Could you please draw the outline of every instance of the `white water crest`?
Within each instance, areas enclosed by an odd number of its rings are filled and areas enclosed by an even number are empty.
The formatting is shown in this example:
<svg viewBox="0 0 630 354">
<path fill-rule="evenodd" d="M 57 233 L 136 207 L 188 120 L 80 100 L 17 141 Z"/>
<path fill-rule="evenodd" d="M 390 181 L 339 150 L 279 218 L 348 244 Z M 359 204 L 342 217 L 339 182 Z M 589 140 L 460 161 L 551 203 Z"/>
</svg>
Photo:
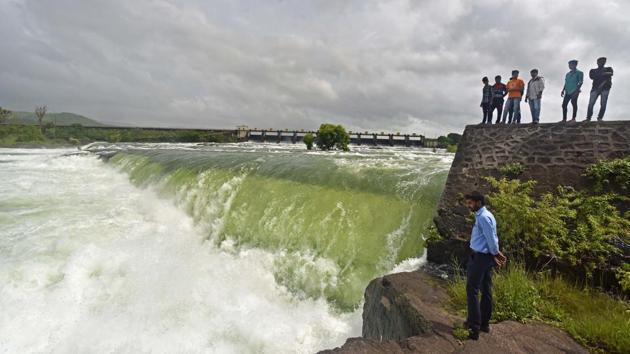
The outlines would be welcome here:
<svg viewBox="0 0 630 354">
<path fill-rule="evenodd" d="M 356 302 L 371 277 L 390 272 L 416 269 L 424 260 L 420 252 L 396 264 L 405 243 L 414 244 L 421 231 L 414 231 L 423 221 L 410 226 L 411 215 L 418 219 L 416 203 L 437 192 L 421 190 L 437 175 L 446 173 L 453 155 L 420 150 L 355 148 L 351 153 L 306 152 L 294 145 L 255 144 L 198 146 L 193 144 L 95 144 L 90 149 L 98 152 L 129 151 L 113 163 L 107 163 L 94 154 L 68 149 L 0 149 L 0 353 L 312 353 L 344 344 L 346 338 L 361 335 L 361 304 Z M 390 231 L 374 236 L 370 245 L 362 232 L 335 235 L 335 227 L 358 231 L 363 226 L 352 222 L 370 211 L 361 206 L 362 197 L 400 207 L 399 216 L 380 215 L 391 222 Z M 314 165 L 328 168 L 343 185 L 341 190 L 324 177 L 320 182 L 311 173 Z M 300 201 L 310 198 L 322 214 L 306 213 Z M 341 251 L 331 250 L 339 243 L 362 246 Z M 311 249 L 292 245 L 294 238 L 313 245 Z M 254 220 L 259 215 L 258 224 L 237 223 L 242 219 Z M 279 231 L 287 232 L 281 239 L 268 239 Z M 253 205 L 254 198 L 270 198 L 260 205 Z M 289 187 L 297 199 L 280 192 Z M 339 306 L 341 299 L 357 306 Z M 279 169 L 263 168 L 274 161 Z M 130 166 L 142 158 L 142 168 Z M 351 268 L 354 259 L 364 267 Z M 342 261 L 326 256 L 339 253 Z M 378 265 L 378 269 L 366 269 L 369 264 Z M 311 236 L 300 227 L 310 227 Z M 353 276 L 358 271 L 371 273 Z M 367 183 L 365 176 L 376 178 Z"/>
</svg>

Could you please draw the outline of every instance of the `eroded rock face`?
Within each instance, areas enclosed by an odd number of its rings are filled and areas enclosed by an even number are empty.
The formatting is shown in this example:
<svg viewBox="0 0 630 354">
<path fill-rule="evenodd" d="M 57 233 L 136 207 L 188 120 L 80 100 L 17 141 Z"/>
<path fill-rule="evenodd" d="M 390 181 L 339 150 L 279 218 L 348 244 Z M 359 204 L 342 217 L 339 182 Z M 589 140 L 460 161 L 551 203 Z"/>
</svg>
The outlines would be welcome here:
<svg viewBox="0 0 630 354">
<path fill-rule="evenodd" d="M 416 335 L 427 333 L 432 330 L 432 324 L 425 316 L 430 310 L 426 308 L 426 304 L 413 294 L 429 294 L 432 290 L 430 285 L 423 281 L 420 271 L 413 273 L 401 273 L 387 276 L 373 280 L 368 286 L 365 293 L 365 300 L 363 312 L 363 323 L 362 336 L 369 339 L 384 340 L 401 340 Z"/>
<path fill-rule="evenodd" d="M 524 324 L 508 321 L 492 325 L 490 334 L 482 333 L 478 341 L 460 341 L 452 336 L 452 324 L 462 320 L 444 309 L 448 299 L 440 280 L 432 278 L 423 271 L 392 274 L 373 280 L 366 289 L 363 317 L 363 338 L 351 338 L 341 347 L 330 350 L 321 351 L 320 354 L 365 354 L 388 353 L 400 354 L 423 353 L 589 353 L 564 332 L 556 328 L 540 323 Z"/>
</svg>

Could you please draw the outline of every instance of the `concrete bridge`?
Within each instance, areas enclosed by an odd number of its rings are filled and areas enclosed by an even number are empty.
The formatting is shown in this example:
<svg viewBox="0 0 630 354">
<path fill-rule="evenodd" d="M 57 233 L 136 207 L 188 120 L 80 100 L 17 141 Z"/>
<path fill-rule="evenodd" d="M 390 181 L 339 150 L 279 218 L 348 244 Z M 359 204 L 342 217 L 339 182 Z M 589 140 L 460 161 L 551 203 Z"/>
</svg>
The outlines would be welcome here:
<svg viewBox="0 0 630 354">
<path fill-rule="evenodd" d="M 437 145 L 436 141 L 432 139 L 426 139 L 423 135 L 411 134 L 376 132 L 355 132 L 349 131 L 350 144 L 361 145 L 375 145 L 417 147 L 433 147 Z M 317 131 L 293 130 L 257 129 L 258 128 L 251 129 L 240 126 L 237 130 L 237 137 L 239 141 L 273 142 L 278 143 L 284 142 L 287 143 L 301 143 L 305 135 L 309 133 L 316 137 Z"/>
<path fill-rule="evenodd" d="M 245 126 L 239 126 L 235 129 L 212 129 L 190 128 L 154 127 L 132 127 L 110 126 L 80 126 L 86 128 L 104 130 L 135 130 L 168 131 L 181 131 L 206 132 L 220 134 L 240 142 L 252 141 L 256 142 L 279 143 L 302 143 L 305 135 L 309 133 L 316 137 L 318 132 L 314 131 L 279 129 L 252 129 Z M 437 139 L 429 139 L 422 135 L 416 134 L 393 133 L 379 132 L 357 132 L 349 131 L 350 140 L 350 144 L 363 145 L 397 146 L 414 147 L 437 147 Z"/>
</svg>

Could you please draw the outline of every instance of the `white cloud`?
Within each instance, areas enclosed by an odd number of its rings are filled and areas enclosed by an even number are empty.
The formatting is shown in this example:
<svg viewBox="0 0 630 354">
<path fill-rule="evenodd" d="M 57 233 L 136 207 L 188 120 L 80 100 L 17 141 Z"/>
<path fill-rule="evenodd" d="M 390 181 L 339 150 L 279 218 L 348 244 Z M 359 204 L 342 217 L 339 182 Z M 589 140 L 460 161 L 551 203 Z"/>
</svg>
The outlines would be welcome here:
<svg viewBox="0 0 630 354">
<path fill-rule="evenodd" d="M 578 57 L 581 69 L 587 72 L 599 55 L 606 55 L 616 72 L 607 115 L 609 119 L 626 119 L 630 106 L 627 68 L 630 49 L 626 44 L 630 41 L 630 3 L 623 1 L 556 1 L 470 0 L 424 1 L 398 0 L 265 2 L 239 0 L 189 1 L 156 0 L 62 1 L 8 0 L 0 3 L 0 105 L 15 109 L 30 109 L 38 104 L 46 104 L 54 111 L 74 111 L 106 121 L 142 125 L 213 127 L 231 127 L 242 123 L 258 127 L 312 128 L 327 120 L 347 125 L 351 130 L 392 130 L 435 134 L 462 130 L 464 125 L 479 122 L 480 77 L 501 74 L 506 78 L 513 67 L 525 73 L 536 66 L 546 78 L 548 87 L 543 102 L 542 121 L 560 120 L 560 93 L 567 60 Z M 586 112 L 587 94 L 583 94 L 580 101 L 582 115 Z"/>
</svg>

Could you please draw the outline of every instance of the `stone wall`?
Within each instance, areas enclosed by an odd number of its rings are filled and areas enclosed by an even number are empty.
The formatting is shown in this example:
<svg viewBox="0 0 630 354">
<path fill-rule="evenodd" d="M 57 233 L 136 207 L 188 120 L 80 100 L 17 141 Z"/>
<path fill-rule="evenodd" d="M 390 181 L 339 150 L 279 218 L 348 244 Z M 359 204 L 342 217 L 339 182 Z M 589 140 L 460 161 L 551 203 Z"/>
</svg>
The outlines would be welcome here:
<svg viewBox="0 0 630 354">
<path fill-rule="evenodd" d="M 454 257 L 461 260 L 465 259 L 467 252 L 467 240 L 470 234 L 471 224 L 467 219 L 469 212 L 463 204 L 463 194 L 475 190 L 485 193 L 490 192 L 490 187 L 483 177 L 488 176 L 501 177 L 500 168 L 509 163 L 520 163 L 525 169 L 520 178 L 524 180 L 533 179 L 537 181 L 536 193 L 554 190 L 559 185 L 570 185 L 579 189 L 588 186 L 589 182 L 582 174 L 585 168 L 601 159 L 610 159 L 630 156 L 630 121 L 615 121 L 613 122 L 570 123 L 562 124 L 467 126 L 458 147 L 439 205 L 435 223 L 444 240 L 430 243 L 427 248 L 429 261 L 448 264 Z"/>
</svg>

